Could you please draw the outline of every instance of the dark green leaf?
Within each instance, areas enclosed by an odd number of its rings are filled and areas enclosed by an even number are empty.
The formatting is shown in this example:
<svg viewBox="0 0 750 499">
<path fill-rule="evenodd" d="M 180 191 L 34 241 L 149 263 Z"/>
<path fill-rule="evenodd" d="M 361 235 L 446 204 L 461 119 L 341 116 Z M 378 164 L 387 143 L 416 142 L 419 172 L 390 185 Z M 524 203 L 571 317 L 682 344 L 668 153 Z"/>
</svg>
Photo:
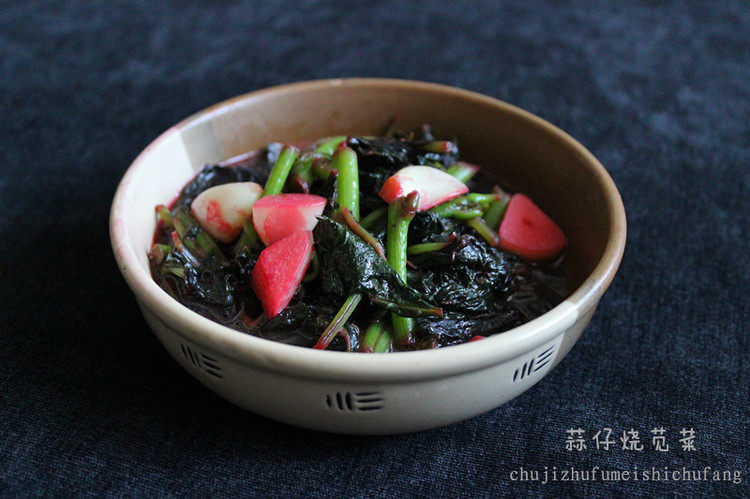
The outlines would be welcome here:
<svg viewBox="0 0 750 499">
<path fill-rule="evenodd" d="M 451 219 L 441 217 L 432 210 L 426 210 L 417 213 L 411 222 L 409 227 L 408 244 L 412 245 L 430 242 L 438 242 L 447 241 L 452 233 L 459 233 L 463 228 L 460 224 Z"/>
<path fill-rule="evenodd" d="M 276 316 L 270 319 L 264 316 L 246 332 L 267 339 L 275 341 L 309 347 L 313 345 L 322 331 L 336 312 L 336 308 L 320 304 L 305 303 L 296 297 L 291 304 L 285 308 Z"/>
<path fill-rule="evenodd" d="M 412 317 L 431 314 L 420 313 L 414 309 L 434 309 L 435 305 L 423 299 L 417 291 L 406 284 L 386 261 L 377 254 L 373 248 L 363 241 L 345 226 L 325 217 L 320 217 L 314 232 L 316 249 L 319 257 L 323 291 L 337 299 L 337 303 L 342 303 L 350 294 L 361 293 L 371 299 L 376 298 L 377 305 L 402 315 Z"/>
<path fill-rule="evenodd" d="M 224 320 L 235 315 L 237 311 L 236 288 L 239 281 L 239 275 L 235 269 L 221 264 L 217 258 L 209 257 L 199 262 L 189 251 L 173 248 L 160 266 L 160 277 L 162 286 L 168 286 L 179 296 L 181 301 L 194 310 Z"/>
<path fill-rule="evenodd" d="M 471 235 L 466 234 L 459 237 L 445 248 L 433 252 L 411 256 L 410 260 L 418 269 L 409 271 L 408 283 L 429 299 L 447 310 L 470 312 L 485 312 L 491 309 L 498 295 L 508 291 L 511 268 L 503 254 Z"/>
<path fill-rule="evenodd" d="M 419 319 L 415 321 L 414 333 L 418 340 L 423 340 L 433 338 L 437 340 L 439 346 L 447 346 L 466 342 L 476 335 L 487 336 L 504 331 L 521 324 L 525 321 L 520 313 L 510 306 L 506 306 L 490 312 L 465 314 L 453 312 L 442 318 Z"/>
</svg>

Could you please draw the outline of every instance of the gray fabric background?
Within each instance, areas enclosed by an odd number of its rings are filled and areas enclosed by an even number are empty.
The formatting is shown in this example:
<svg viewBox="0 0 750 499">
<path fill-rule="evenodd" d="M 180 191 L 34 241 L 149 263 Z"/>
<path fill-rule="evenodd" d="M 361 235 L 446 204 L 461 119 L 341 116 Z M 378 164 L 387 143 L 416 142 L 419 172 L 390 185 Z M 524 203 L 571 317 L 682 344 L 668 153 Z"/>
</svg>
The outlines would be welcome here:
<svg viewBox="0 0 750 499">
<path fill-rule="evenodd" d="M 748 496 L 748 197 L 750 64 L 748 46 L 750 11 L 746 2 L 448 2 L 366 2 L 355 8 L 324 2 L 13 2 L 0 3 L 0 376 L 0 495 L 132 495 L 435 496 L 671 494 Z M 314 433 L 278 424 L 237 409 L 200 386 L 171 360 L 150 333 L 114 264 L 107 235 L 108 208 L 118 180 L 136 154 L 169 125 L 210 104 L 247 91 L 286 82 L 342 76 L 385 76 L 441 82 L 499 97 L 546 118 L 578 138 L 605 164 L 621 191 L 628 215 L 630 237 L 621 269 L 590 326 L 569 357 L 535 388 L 499 409 L 460 424 L 424 433 L 380 438 L 355 438 Z M 522 465 L 525 469 L 564 468 L 645 469 L 655 467 L 741 470 L 742 484 L 654 482 L 518 483 L 509 476 Z M 597 450 L 590 439 L 602 427 L 640 430 L 645 451 Z M 565 429 L 585 428 L 588 450 L 566 451 Z M 649 430 L 665 426 L 671 449 L 664 454 L 651 449 Z M 696 429 L 696 452 L 681 451 L 678 439 L 682 427 Z"/>
</svg>

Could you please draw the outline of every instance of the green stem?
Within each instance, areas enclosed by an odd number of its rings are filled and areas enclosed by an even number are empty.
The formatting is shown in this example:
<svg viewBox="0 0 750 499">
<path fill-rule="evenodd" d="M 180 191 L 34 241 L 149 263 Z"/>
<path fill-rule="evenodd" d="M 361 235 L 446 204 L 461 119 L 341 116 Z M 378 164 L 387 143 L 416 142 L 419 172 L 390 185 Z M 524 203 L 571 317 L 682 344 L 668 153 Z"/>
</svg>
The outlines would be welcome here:
<svg viewBox="0 0 750 499">
<path fill-rule="evenodd" d="M 414 255 L 427 253 L 441 250 L 450 245 L 452 241 L 447 241 L 443 242 L 433 242 L 418 244 L 407 247 L 407 255 Z"/>
<path fill-rule="evenodd" d="M 315 150 L 315 152 L 330 155 L 332 155 L 340 143 L 346 140 L 348 138 L 345 136 L 336 136 L 324 140 Z"/>
<path fill-rule="evenodd" d="M 407 282 L 407 251 L 408 227 L 417 210 L 419 202 L 419 194 L 415 191 L 405 197 L 396 199 L 389 204 L 388 210 L 387 245 L 387 260 L 404 282 Z M 412 334 L 413 322 L 411 318 L 402 317 L 392 312 L 391 316 L 394 330 L 394 341 L 398 344 L 408 344 L 413 342 Z"/>
<path fill-rule="evenodd" d="M 486 223 L 483 218 L 478 217 L 470 219 L 465 223 L 471 227 L 491 245 L 496 247 L 499 243 L 499 237 L 495 230 Z"/>
<path fill-rule="evenodd" d="M 442 308 L 436 307 L 429 308 L 416 305 L 412 305 L 400 302 L 398 303 L 394 302 L 376 295 L 370 297 L 370 300 L 376 305 L 385 309 L 395 309 L 408 311 L 411 317 L 443 317 L 444 315 Z"/>
<path fill-rule="evenodd" d="M 478 205 L 449 205 L 445 203 L 434 208 L 433 211 L 443 218 L 451 218 L 460 220 L 464 220 L 482 216 L 484 210 Z"/>
<path fill-rule="evenodd" d="M 171 249 L 171 246 L 157 243 L 152 246 L 151 251 L 151 255 L 156 265 L 160 265 L 168 255 Z"/>
<path fill-rule="evenodd" d="M 397 123 L 402 117 L 399 112 L 392 117 L 387 126 L 383 136 L 388 137 L 392 137 L 396 135 L 397 131 Z"/>
<path fill-rule="evenodd" d="M 337 333 L 342 328 L 356 308 L 362 298 L 362 294 L 356 293 L 349 296 L 335 316 L 330 324 L 326 328 L 313 348 L 316 349 L 326 349 Z"/>
<path fill-rule="evenodd" d="M 453 142 L 447 141 L 434 141 L 426 144 L 422 146 L 423 149 L 430 152 L 439 153 L 452 153 L 457 152 L 457 146 Z"/>
<path fill-rule="evenodd" d="M 335 213 L 341 219 L 350 218 L 349 224 L 356 227 L 359 216 L 359 184 L 357 160 L 356 152 L 345 146 L 336 150 L 333 154 L 331 167 L 337 171 L 337 207 Z M 354 311 L 362 298 L 362 294 L 354 293 L 348 297 L 346 301 L 319 339 L 314 348 L 319 349 L 325 349 L 329 344 Z M 332 149 L 346 137 L 336 137 L 337 141 L 331 139 L 317 149 L 326 146 Z"/>
<path fill-rule="evenodd" d="M 318 180 L 327 181 L 332 175 L 336 175 L 333 169 L 330 165 L 330 157 L 321 155 L 314 158 L 311 166 L 312 172 L 314 179 Z"/>
<path fill-rule="evenodd" d="M 354 219 L 349 210 L 345 207 L 343 211 L 343 217 L 351 230 L 367 243 L 384 259 L 386 259 L 385 251 L 380 241 L 371 234 L 359 223 Z"/>
<path fill-rule="evenodd" d="M 445 171 L 459 180 L 464 183 L 468 182 L 480 169 L 480 167 L 476 165 L 462 161 L 459 161 Z"/>
<path fill-rule="evenodd" d="M 370 230 L 375 224 L 378 220 L 387 214 L 388 208 L 387 206 L 383 206 L 385 207 L 378 208 L 371 212 L 363 218 L 360 223 L 365 229 Z"/>
<path fill-rule="evenodd" d="M 170 237 L 173 245 L 176 249 L 180 251 L 184 251 L 185 249 L 184 245 L 180 239 L 178 234 L 176 230 L 172 230 L 171 234 L 170 232 Z"/>
<path fill-rule="evenodd" d="M 486 208 L 494 201 L 498 199 L 498 195 L 493 193 L 488 194 L 478 193 L 471 193 L 458 197 L 432 208 L 432 211 L 442 217 L 464 220 L 482 216 Z"/>
<path fill-rule="evenodd" d="M 501 198 L 491 203 L 487 209 L 483 217 L 488 226 L 497 231 L 505 213 L 510 200 L 510 196 L 502 196 Z"/>
<path fill-rule="evenodd" d="M 459 199 L 469 203 L 481 204 L 484 208 L 499 198 L 498 194 L 492 193 L 469 193 L 455 199 Z"/>
<path fill-rule="evenodd" d="M 161 275 L 164 276 L 171 274 L 181 279 L 184 278 L 185 272 L 183 267 L 177 267 L 161 266 Z"/>
<path fill-rule="evenodd" d="M 196 235 L 196 240 L 201 248 L 208 254 L 223 255 L 223 254 L 211 236 L 204 230 L 200 230 Z"/>
<path fill-rule="evenodd" d="M 359 220 L 359 183 L 357 157 L 356 152 L 347 146 L 337 149 L 332 158 L 332 167 L 338 172 L 336 181 L 337 183 L 337 197 L 336 202 L 337 206 L 334 214 L 337 219 L 341 220 L 343 217 L 343 210 L 347 208 L 355 220 Z"/>
<path fill-rule="evenodd" d="M 385 353 L 390 349 L 392 339 L 387 327 L 381 320 L 379 320 L 372 323 L 365 331 L 362 337 L 362 350 L 369 353 Z"/>
<path fill-rule="evenodd" d="M 313 159 L 310 157 L 304 157 L 297 160 L 294 165 L 290 174 L 289 181 L 291 186 L 304 193 L 309 194 L 311 185 L 313 184 L 314 178 L 312 172 L 312 163 Z"/>
<path fill-rule="evenodd" d="M 383 334 L 382 333 L 373 347 L 373 353 L 384 353 L 388 352 L 391 348 L 392 343 L 392 339 L 390 334 L 387 330 Z"/>
<path fill-rule="evenodd" d="M 174 229 L 174 226 L 172 214 L 166 206 L 161 204 L 156 207 L 156 211 L 158 215 L 165 225 L 170 228 Z"/>
<path fill-rule="evenodd" d="M 406 253 L 408 230 L 409 225 L 417 210 L 419 197 L 418 193 L 415 191 L 407 196 L 396 199 L 389 204 L 388 210 L 387 247 L 387 258 L 390 265 L 394 268 L 401 278 L 405 280 L 406 276 Z"/>
<path fill-rule="evenodd" d="M 187 248 L 199 255 L 206 256 L 212 255 L 223 258 L 223 254 L 217 244 L 206 231 L 204 231 L 193 217 L 188 208 L 183 205 L 177 208 L 172 216 L 174 227 L 180 239 Z"/>
<path fill-rule="evenodd" d="M 241 235 L 235 247 L 236 254 L 237 253 L 241 252 L 243 248 L 246 248 L 252 252 L 257 252 L 263 250 L 263 244 L 254 227 L 251 216 L 243 222 Z"/>
<path fill-rule="evenodd" d="M 299 154 L 299 149 L 293 146 L 285 145 L 282 149 L 276 162 L 272 168 L 264 188 L 263 196 L 274 195 L 281 193 L 290 171 L 296 160 Z"/>
</svg>

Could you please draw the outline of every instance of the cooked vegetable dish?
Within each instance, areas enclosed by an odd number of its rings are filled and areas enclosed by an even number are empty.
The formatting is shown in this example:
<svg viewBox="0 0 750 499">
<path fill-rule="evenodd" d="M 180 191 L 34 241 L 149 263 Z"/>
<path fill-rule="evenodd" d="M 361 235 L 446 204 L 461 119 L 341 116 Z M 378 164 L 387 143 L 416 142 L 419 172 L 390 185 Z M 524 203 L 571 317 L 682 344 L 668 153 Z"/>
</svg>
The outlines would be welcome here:
<svg viewBox="0 0 750 499">
<path fill-rule="evenodd" d="M 266 339 L 313 348 L 358 352 L 385 352 L 435 348 L 477 340 L 513 328 L 545 313 L 566 297 L 563 251 L 567 242 L 560 228 L 523 193 L 509 194 L 482 175 L 479 166 L 461 161 L 456 141 L 437 140 L 426 124 L 416 133 L 405 134 L 391 129 L 383 136 L 332 137 L 301 147 L 276 143 L 218 164 L 205 166 L 170 205 L 155 208 L 159 218 L 149 259 L 154 280 L 175 299 L 202 315 L 231 328 Z"/>
</svg>

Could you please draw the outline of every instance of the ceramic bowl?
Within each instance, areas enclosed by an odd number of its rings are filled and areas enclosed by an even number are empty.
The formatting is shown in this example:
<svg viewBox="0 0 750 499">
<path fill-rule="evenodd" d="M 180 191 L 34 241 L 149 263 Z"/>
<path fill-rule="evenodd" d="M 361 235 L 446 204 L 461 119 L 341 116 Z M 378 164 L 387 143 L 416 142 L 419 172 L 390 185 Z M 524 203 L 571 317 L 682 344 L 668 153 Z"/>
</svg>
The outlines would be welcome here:
<svg viewBox="0 0 750 499">
<path fill-rule="evenodd" d="M 111 239 L 117 262 L 150 327 L 172 357 L 194 377 L 222 397 L 253 412 L 289 424 L 323 431 L 359 434 L 385 434 L 423 430 L 459 421 L 495 408 L 532 387 L 563 359 L 583 332 L 615 274 L 624 249 L 626 234 L 625 212 L 618 192 L 608 173 L 589 151 L 560 129 L 530 113 L 495 99 L 465 90 L 430 83 L 380 79 L 336 79 L 284 85 L 239 96 L 201 111 L 164 132 L 133 161 L 117 189 L 111 212 Z M 457 137 L 465 160 L 482 165 L 486 173 L 503 184 L 530 196 L 561 226 L 569 239 L 567 263 L 571 295 L 553 310 L 521 326 L 483 340 L 436 350 L 383 354 L 369 354 L 322 351 L 281 344 L 238 332 L 198 315 L 170 297 L 151 279 L 147 258 L 155 226 L 154 206 L 170 201 L 203 164 L 218 162 L 274 141 L 297 143 L 325 136 L 380 133 L 395 114 L 402 116 L 404 130 L 430 123 L 437 136 Z"/>
</svg>

